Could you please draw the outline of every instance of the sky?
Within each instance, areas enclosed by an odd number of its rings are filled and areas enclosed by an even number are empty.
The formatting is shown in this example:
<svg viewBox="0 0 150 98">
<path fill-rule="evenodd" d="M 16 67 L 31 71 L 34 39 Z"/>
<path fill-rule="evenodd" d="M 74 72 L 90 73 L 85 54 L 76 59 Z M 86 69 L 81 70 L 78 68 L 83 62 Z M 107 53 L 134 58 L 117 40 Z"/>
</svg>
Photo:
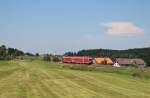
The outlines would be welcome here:
<svg viewBox="0 0 150 98">
<path fill-rule="evenodd" d="M 77 51 L 83 49 L 97 49 L 101 48 L 106 49 L 124 49 L 146 47 L 150 47 L 150 0 L 0 0 L 0 45 L 4 44 L 9 47 L 12 47 L 20 49 L 26 52 L 39 53 L 52 53 L 54 52 L 58 54 L 62 54 L 68 51 Z"/>
</svg>

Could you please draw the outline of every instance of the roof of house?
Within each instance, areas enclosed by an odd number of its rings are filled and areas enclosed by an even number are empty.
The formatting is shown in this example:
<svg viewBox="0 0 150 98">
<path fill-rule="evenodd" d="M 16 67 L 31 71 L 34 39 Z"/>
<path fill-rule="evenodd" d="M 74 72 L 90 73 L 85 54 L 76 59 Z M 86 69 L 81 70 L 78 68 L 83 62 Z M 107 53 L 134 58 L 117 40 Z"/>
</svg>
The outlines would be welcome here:
<svg viewBox="0 0 150 98">
<path fill-rule="evenodd" d="M 113 60 L 112 62 L 111 58 L 94 58 L 95 63 L 99 64 L 106 60 L 107 62 L 107 64 L 113 64 Z"/>
<path fill-rule="evenodd" d="M 121 65 L 145 65 L 145 64 L 144 60 L 140 59 L 135 59 L 121 58 L 116 58 L 116 62 Z"/>
<path fill-rule="evenodd" d="M 132 63 L 135 64 L 141 65 L 145 65 L 145 64 L 144 60 L 140 59 L 132 59 Z"/>
<path fill-rule="evenodd" d="M 116 58 L 116 62 L 121 65 L 131 65 L 132 64 L 131 59 L 125 58 Z"/>
</svg>

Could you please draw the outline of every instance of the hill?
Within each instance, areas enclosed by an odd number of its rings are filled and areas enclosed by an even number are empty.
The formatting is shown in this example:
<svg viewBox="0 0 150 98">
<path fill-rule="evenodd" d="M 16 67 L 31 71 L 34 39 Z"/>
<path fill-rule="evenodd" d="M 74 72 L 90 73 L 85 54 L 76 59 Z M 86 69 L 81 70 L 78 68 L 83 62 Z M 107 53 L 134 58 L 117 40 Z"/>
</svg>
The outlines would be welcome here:
<svg viewBox="0 0 150 98">
<path fill-rule="evenodd" d="M 0 61 L 0 98 L 150 98 L 150 80 L 145 78 L 138 78 L 126 75 L 124 75 L 113 73 L 108 73 L 105 71 L 87 71 L 73 70 L 62 68 L 63 64 L 51 64 L 51 63 L 38 60 L 14 60 L 12 61 Z"/>
<path fill-rule="evenodd" d="M 146 48 L 139 48 L 124 50 L 119 50 L 103 49 L 93 49 L 85 50 L 81 50 L 76 53 L 72 52 L 68 52 L 63 55 L 72 56 L 83 56 L 98 57 L 109 57 L 113 59 L 114 58 L 142 58 L 147 64 L 147 66 L 150 66 L 150 47 Z"/>
</svg>

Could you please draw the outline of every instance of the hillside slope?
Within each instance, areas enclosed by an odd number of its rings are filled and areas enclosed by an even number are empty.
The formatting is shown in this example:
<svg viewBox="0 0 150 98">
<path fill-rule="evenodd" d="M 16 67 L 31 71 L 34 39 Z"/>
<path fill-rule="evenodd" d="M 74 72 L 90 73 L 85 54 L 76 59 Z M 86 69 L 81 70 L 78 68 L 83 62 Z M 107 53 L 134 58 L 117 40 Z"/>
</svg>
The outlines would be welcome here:
<svg viewBox="0 0 150 98">
<path fill-rule="evenodd" d="M 45 62 L 39 61 L 0 61 L 0 98 L 150 98 L 150 80 L 143 79 L 130 77 L 131 76 L 120 75 L 112 73 L 99 72 L 89 71 L 79 71 L 75 70 L 63 69 L 61 64 L 50 64 Z"/>
</svg>

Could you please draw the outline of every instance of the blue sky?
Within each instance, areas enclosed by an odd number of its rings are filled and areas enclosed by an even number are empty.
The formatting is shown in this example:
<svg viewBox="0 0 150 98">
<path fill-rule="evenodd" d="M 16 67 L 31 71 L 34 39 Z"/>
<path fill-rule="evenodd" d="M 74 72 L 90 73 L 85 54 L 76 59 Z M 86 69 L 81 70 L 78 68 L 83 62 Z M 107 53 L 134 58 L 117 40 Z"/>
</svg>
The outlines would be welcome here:
<svg viewBox="0 0 150 98">
<path fill-rule="evenodd" d="M 36 52 L 43 53 L 50 53 L 52 52 L 63 53 L 67 51 L 77 51 L 81 49 L 107 48 L 108 49 L 123 49 L 143 47 L 150 47 L 150 18 L 149 20 L 150 14 L 150 0 L 0 0 L 0 45 L 4 44 L 10 47 L 13 47 L 21 49 L 25 51 L 36 53 Z"/>
</svg>

